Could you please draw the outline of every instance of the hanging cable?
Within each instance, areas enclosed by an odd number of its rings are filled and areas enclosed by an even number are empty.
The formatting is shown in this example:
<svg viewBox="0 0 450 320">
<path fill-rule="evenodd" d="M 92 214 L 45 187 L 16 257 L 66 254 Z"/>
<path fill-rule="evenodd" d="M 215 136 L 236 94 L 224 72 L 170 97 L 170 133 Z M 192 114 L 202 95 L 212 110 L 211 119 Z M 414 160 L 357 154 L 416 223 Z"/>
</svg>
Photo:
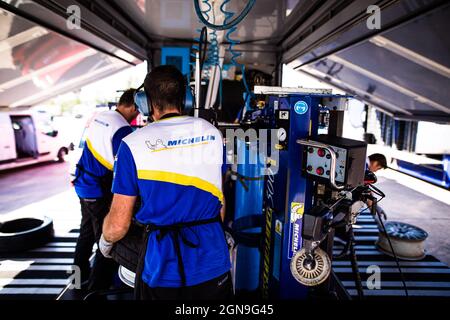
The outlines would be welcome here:
<svg viewBox="0 0 450 320">
<path fill-rule="evenodd" d="M 235 26 L 243 20 L 247 15 L 252 8 L 256 1 L 257 0 L 250 0 L 248 1 L 246 6 L 239 16 L 234 19 L 230 21 L 224 21 L 223 25 L 218 25 L 209 22 L 209 19 L 205 19 L 203 12 L 200 7 L 199 0 L 194 0 L 194 5 L 196 13 L 201 22 L 209 28 L 215 30 L 226 30 L 231 28 Z M 225 0 L 223 4 L 222 5 L 228 2 L 229 2 L 229 0 Z"/>
<path fill-rule="evenodd" d="M 207 27 L 203 27 L 203 28 L 195 30 L 200 33 L 199 37 L 194 39 L 197 43 L 192 46 L 192 52 L 190 56 L 194 58 L 194 62 L 191 62 L 191 66 L 195 69 L 196 63 L 196 52 L 199 56 L 199 67 L 200 71 L 199 74 L 200 78 L 198 83 L 200 84 L 199 92 L 200 92 L 199 96 L 201 96 L 201 88 L 203 68 L 204 68 L 207 55 L 208 35 Z M 202 0 L 206 7 L 206 9 L 202 11 L 202 16 L 204 15 L 209 20 L 210 18 L 209 13 L 212 8 L 208 0 Z M 197 97 L 197 93 L 192 93 L 192 89 L 191 92 L 193 99 L 194 110 L 200 107 L 196 104 Z"/>
<path fill-rule="evenodd" d="M 195 58 L 196 50 L 199 54 L 200 58 L 200 74 L 202 80 L 204 78 L 209 79 L 211 76 L 211 70 L 213 66 L 219 66 L 219 53 L 217 35 L 215 30 L 210 31 L 208 36 L 208 30 L 206 26 L 201 29 L 197 29 L 198 32 L 200 32 L 200 37 L 193 39 L 198 43 L 192 47 L 193 51 L 194 52 L 190 55 Z M 207 0 L 202 0 L 204 10 L 201 11 L 203 16 L 209 21 L 212 17 L 212 21 L 215 22 L 215 13 L 212 4 Z M 222 95 L 220 91 L 220 105 L 222 100 Z M 221 90 L 221 82 L 222 78 L 220 73 L 220 88 Z M 195 67 L 195 62 L 190 64 Z M 208 43 L 208 38 L 211 40 Z"/>
<path fill-rule="evenodd" d="M 349 242 L 348 240 L 349 246 L 350 255 L 351 267 L 353 272 L 355 276 L 354 280 L 358 295 L 359 300 L 363 300 L 364 298 L 364 292 L 362 284 L 361 276 L 359 270 L 356 253 L 355 246 L 355 240 L 353 228 L 354 227 L 350 226 L 348 234 L 349 236 Z"/>
<path fill-rule="evenodd" d="M 200 69 L 200 74 L 203 69 L 205 62 L 207 54 L 207 46 L 208 42 L 207 29 L 208 28 L 204 27 L 201 30 L 201 32 L 199 42 L 199 49 Z"/>
<path fill-rule="evenodd" d="M 247 94 L 245 100 L 244 105 L 239 114 L 242 114 L 249 97 L 254 97 L 254 94 L 250 90 L 245 77 L 245 65 L 238 63 L 236 59 L 242 54 L 234 51 L 234 46 L 240 43 L 239 41 L 231 38 L 231 34 L 237 29 L 236 25 L 242 21 L 247 15 L 255 3 L 255 0 L 249 0 L 245 8 L 237 17 L 233 19 L 234 13 L 225 9 L 225 7 L 231 0 L 224 0 L 220 6 L 220 10 L 225 17 L 222 25 L 215 24 L 215 16 L 213 8 L 209 1 L 210 0 L 202 0 L 202 4 L 206 7 L 205 11 L 201 9 L 199 0 L 193 0 L 196 13 L 201 22 L 213 31 L 210 34 L 211 41 L 208 52 L 210 53 L 206 65 L 208 67 L 215 65 L 219 65 L 218 44 L 216 30 L 227 30 L 225 37 L 225 39 L 229 44 L 229 51 L 231 55 L 231 63 L 237 68 L 241 69 L 243 85 Z M 210 13 L 213 13 L 213 23 L 210 23 Z"/>
<path fill-rule="evenodd" d="M 191 58 L 192 56 L 195 60 L 195 52 L 199 52 L 201 70 L 203 67 L 206 59 L 207 47 L 208 44 L 207 29 L 208 28 L 204 27 L 200 29 L 196 29 L 196 31 L 200 33 L 199 37 L 193 39 L 198 43 L 192 46 L 193 52 L 192 54 L 191 52 Z M 212 9 L 212 6 L 210 5 L 208 0 L 202 0 L 202 2 L 206 5 L 207 9 L 200 12 L 202 12 L 202 16 L 206 16 L 209 21 L 210 18 L 209 13 Z M 195 61 L 194 63 L 190 63 L 194 65 L 195 65 Z"/>
<path fill-rule="evenodd" d="M 408 290 L 404 276 L 400 264 L 399 260 L 396 254 L 391 241 L 389 234 L 388 234 L 380 212 L 376 210 L 376 206 L 385 198 L 385 194 L 379 189 L 372 184 L 368 184 L 369 188 L 371 192 L 381 197 L 379 199 L 374 196 L 372 200 L 373 202 L 370 208 L 372 215 L 377 215 L 380 222 L 381 230 L 385 235 L 392 253 L 397 267 L 399 271 L 399 273 L 404 290 L 406 298 L 409 299 L 409 295 Z M 368 206 L 361 210 L 360 212 L 364 211 L 370 207 Z"/>
<path fill-rule="evenodd" d="M 374 200 L 371 208 L 372 214 L 377 214 L 382 230 L 388 241 L 389 246 L 394 257 L 395 262 L 398 269 L 401 280 L 405 293 L 406 298 L 409 299 L 409 295 L 406 283 L 403 272 L 402 271 L 399 260 L 396 254 L 391 241 L 389 234 L 388 234 L 380 212 L 376 209 L 376 207 L 381 200 L 385 197 L 385 195 L 381 190 L 376 187 L 372 185 L 369 185 L 371 191 L 382 197 L 379 201 L 376 197 L 373 197 Z"/>
<path fill-rule="evenodd" d="M 240 120 L 244 117 L 244 112 L 247 102 L 250 97 L 254 98 L 254 94 L 251 91 L 248 85 L 246 80 L 245 69 L 245 65 L 238 63 L 236 59 L 242 55 L 242 54 L 234 50 L 234 46 L 240 43 L 240 41 L 231 38 L 231 34 L 238 28 L 234 25 L 228 29 L 225 36 L 225 40 L 229 43 L 229 47 L 228 51 L 230 52 L 231 56 L 230 62 L 237 68 L 241 68 L 242 77 L 242 81 L 246 94 L 244 105 L 238 113 L 238 119 Z M 220 7 L 221 12 L 225 15 L 224 24 L 229 24 L 230 19 L 234 16 L 234 13 L 225 9 L 225 7 L 231 0 L 224 0 Z M 251 2 L 250 0 L 247 4 L 248 7 Z M 245 17 L 244 15 L 241 20 Z M 250 5 L 253 6 L 253 4 Z"/>
</svg>

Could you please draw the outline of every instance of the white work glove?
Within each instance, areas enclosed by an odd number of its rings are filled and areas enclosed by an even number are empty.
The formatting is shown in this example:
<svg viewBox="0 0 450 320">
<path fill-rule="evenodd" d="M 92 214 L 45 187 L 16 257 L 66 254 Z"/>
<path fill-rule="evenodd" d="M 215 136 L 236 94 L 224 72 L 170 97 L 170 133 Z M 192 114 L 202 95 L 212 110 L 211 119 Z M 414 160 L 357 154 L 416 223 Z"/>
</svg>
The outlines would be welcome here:
<svg viewBox="0 0 450 320">
<path fill-rule="evenodd" d="M 226 240 L 229 250 L 235 249 L 233 248 L 236 246 L 235 241 L 232 235 L 227 231 L 225 231 L 225 236 Z"/>
<path fill-rule="evenodd" d="M 102 234 L 99 241 L 98 245 L 99 249 L 105 258 L 111 258 L 113 257 L 110 255 L 110 253 L 113 247 L 113 243 L 109 242 L 105 239 L 103 234 Z"/>
</svg>

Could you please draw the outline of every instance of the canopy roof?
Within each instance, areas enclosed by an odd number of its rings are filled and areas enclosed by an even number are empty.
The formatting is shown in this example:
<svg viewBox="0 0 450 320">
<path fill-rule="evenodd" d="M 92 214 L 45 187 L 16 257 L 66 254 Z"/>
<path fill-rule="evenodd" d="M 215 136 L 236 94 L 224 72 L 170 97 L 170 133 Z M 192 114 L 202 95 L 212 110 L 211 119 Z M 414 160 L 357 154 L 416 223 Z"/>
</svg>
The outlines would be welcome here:
<svg viewBox="0 0 450 320">
<path fill-rule="evenodd" d="M 388 0 L 374 1 L 381 9 L 381 29 L 369 29 L 366 23 L 369 16 L 367 9 L 373 0 L 344 1 L 340 0 L 257 0 L 249 14 L 238 26 L 231 38 L 241 41 L 236 47 L 243 55 L 237 60 L 249 67 L 275 74 L 279 80 L 283 63 L 329 83 L 398 118 L 444 122 L 450 122 L 450 38 L 446 33 L 450 26 L 450 2 L 440 0 Z M 0 6 L 10 12 L 5 16 L 1 16 L 0 54 L 4 55 L 0 62 L 2 70 L 0 78 L 0 105 L 32 104 L 52 94 L 57 94 L 144 60 L 157 61 L 161 46 L 191 46 L 198 37 L 201 25 L 195 12 L 193 0 L 57 0 L 36 0 L 32 2 L 18 2 L 15 6 L 0 0 Z M 82 29 L 68 29 L 66 24 L 67 6 L 77 4 L 81 10 Z M 222 23 L 224 16 L 220 9 L 221 1 L 215 1 L 214 8 L 207 13 L 210 22 Z M 248 0 L 231 0 L 226 7 L 226 11 L 241 12 Z M 227 39 L 223 32 L 218 32 L 219 42 L 226 43 Z M 34 53 L 25 55 L 26 49 Z"/>
</svg>

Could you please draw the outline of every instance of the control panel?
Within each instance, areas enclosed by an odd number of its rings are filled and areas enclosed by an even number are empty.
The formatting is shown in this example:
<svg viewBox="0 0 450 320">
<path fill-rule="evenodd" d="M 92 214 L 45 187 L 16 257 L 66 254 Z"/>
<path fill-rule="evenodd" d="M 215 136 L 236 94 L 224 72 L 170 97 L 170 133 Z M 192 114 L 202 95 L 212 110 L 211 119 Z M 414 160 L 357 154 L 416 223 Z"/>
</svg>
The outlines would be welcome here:
<svg viewBox="0 0 450 320">
<path fill-rule="evenodd" d="M 344 186 L 351 187 L 362 185 L 364 180 L 367 144 L 361 141 L 326 135 L 320 135 L 309 139 L 296 141 L 303 146 L 303 172 L 311 179 L 326 183 L 330 183 L 333 188 L 341 190 Z"/>
<path fill-rule="evenodd" d="M 314 147 L 310 146 L 307 150 L 306 169 L 308 174 L 329 179 L 331 171 L 331 152 L 324 148 Z M 333 146 L 330 146 L 335 153 L 336 158 L 335 173 L 335 180 L 341 183 L 345 183 L 345 176 L 347 153 L 346 149 Z"/>
</svg>

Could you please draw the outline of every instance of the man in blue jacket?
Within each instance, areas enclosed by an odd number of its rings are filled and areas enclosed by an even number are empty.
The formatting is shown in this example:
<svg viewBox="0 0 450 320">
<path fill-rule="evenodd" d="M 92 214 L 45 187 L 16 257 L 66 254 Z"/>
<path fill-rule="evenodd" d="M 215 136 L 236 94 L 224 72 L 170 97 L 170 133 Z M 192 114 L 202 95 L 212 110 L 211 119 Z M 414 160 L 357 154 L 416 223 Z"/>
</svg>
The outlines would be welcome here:
<svg viewBox="0 0 450 320">
<path fill-rule="evenodd" d="M 76 177 L 73 183 L 77 194 L 80 199 L 82 217 L 80 228 L 80 234 L 76 246 L 74 262 L 80 269 L 82 286 L 89 291 L 104 289 L 108 289 L 112 283 L 114 274 L 117 270 L 117 266 L 111 259 L 105 259 L 97 249 L 93 269 L 90 268 L 89 257 L 91 256 L 94 243 L 98 242 L 101 234 L 103 220 L 110 208 L 112 197 L 111 191 L 114 159 L 122 139 L 132 132 L 130 124 L 139 113 L 134 103 L 134 89 L 129 89 L 124 92 L 119 100 L 116 110 L 110 110 L 100 113 L 93 118 L 87 130 L 85 145 L 80 159 L 77 165 Z"/>
<path fill-rule="evenodd" d="M 220 211 L 223 204 L 222 181 L 222 166 L 223 140 L 220 131 L 208 122 L 202 119 L 181 115 L 184 103 L 186 86 L 183 76 L 174 66 L 160 66 L 151 71 L 147 76 L 143 85 L 154 122 L 125 138 L 120 146 L 115 167 L 115 175 L 113 185 L 114 199 L 109 213 L 105 220 L 102 237 L 99 244 L 103 254 L 108 257 L 113 244 L 126 235 L 132 219 L 133 209 L 137 196 L 141 197 L 142 205 L 135 219 L 147 229 L 136 276 L 135 291 L 136 299 L 226 299 L 233 295 L 230 269 L 230 259 L 220 219 Z"/>
</svg>

